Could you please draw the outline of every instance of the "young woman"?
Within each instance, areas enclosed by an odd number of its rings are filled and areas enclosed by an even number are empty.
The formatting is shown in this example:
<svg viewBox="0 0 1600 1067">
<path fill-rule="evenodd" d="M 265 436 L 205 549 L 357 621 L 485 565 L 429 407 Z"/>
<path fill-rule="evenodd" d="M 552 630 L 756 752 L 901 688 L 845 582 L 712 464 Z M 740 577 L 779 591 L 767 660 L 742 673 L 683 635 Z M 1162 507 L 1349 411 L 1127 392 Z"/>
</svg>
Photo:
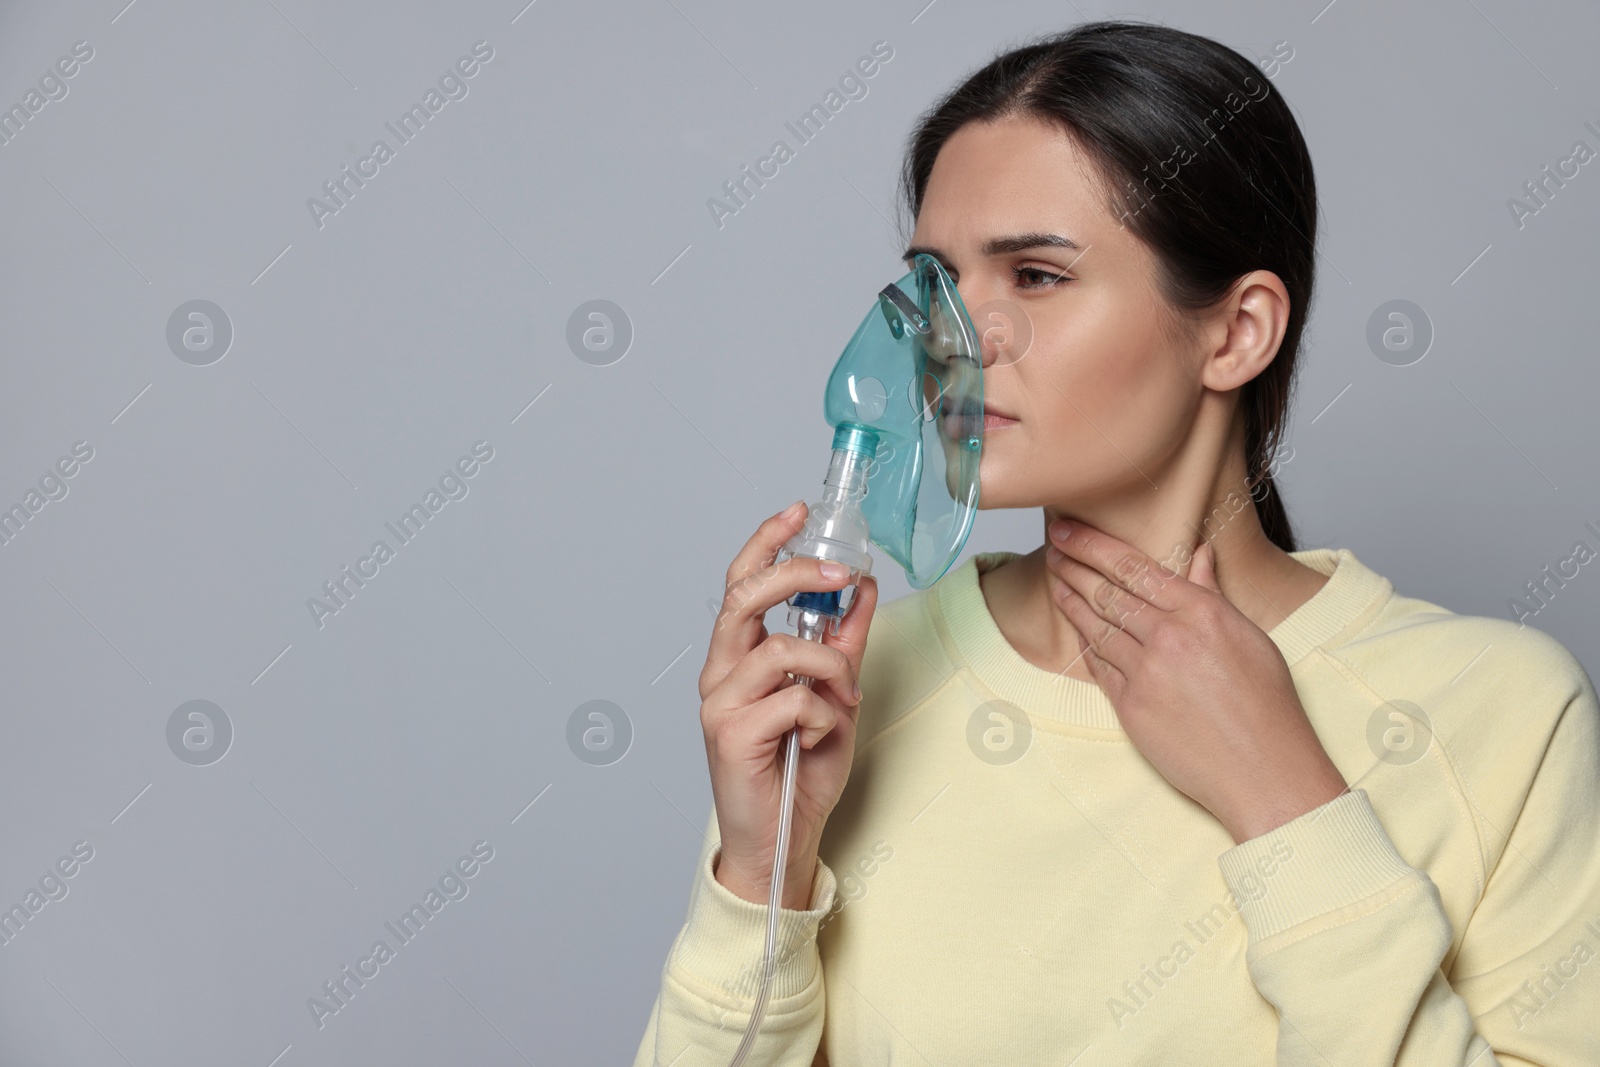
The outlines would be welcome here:
<svg viewBox="0 0 1600 1067">
<path fill-rule="evenodd" d="M 902 174 L 913 247 L 941 260 L 969 308 L 1010 307 L 1010 329 L 985 332 L 982 507 L 1043 509 L 1045 543 L 1029 553 L 981 552 L 922 591 L 882 607 L 868 578 L 839 634 L 820 645 L 764 630 L 763 614 L 799 590 L 839 588 L 842 580 L 808 558 L 772 563 L 805 516 L 801 505 L 766 520 L 734 560 L 699 688 L 715 806 L 686 924 L 672 948 L 636 1064 L 726 1065 L 744 1032 L 760 975 L 785 730 L 803 731 L 778 967 L 750 1064 L 1106 1064 L 1575 1067 L 1600 1064 L 1600 725 L 1593 683 L 1565 647 L 1537 631 L 1406 597 L 1346 549 L 1298 549 L 1273 478 L 1315 272 L 1317 212 L 1311 159 L 1290 109 L 1254 64 L 1219 43 L 1164 27 L 1101 21 L 1000 54 L 921 120 Z M 788 674 L 816 677 L 815 690 L 785 685 Z"/>
</svg>

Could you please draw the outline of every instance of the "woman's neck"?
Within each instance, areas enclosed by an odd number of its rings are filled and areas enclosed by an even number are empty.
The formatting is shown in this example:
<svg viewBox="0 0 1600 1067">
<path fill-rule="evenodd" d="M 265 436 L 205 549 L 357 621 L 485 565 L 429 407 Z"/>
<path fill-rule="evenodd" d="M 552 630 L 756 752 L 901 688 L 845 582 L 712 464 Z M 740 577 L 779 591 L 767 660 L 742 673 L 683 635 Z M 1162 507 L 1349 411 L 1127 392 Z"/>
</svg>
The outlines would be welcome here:
<svg viewBox="0 0 1600 1067">
<path fill-rule="evenodd" d="M 1135 548 L 1186 580 L 1195 547 L 1209 540 L 1215 555 L 1215 574 L 1223 595 L 1261 630 L 1269 632 L 1319 590 L 1327 577 L 1297 561 L 1267 538 L 1240 469 L 1200 483 L 1204 491 L 1183 492 L 1184 479 L 1170 469 L 1162 475 L 1168 489 L 1148 491 L 1136 499 L 1085 507 L 1043 509 L 1044 541 L 1048 544 L 1048 525 L 1061 516 L 1080 521 Z M 1092 678 L 1081 658 L 1075 629 L 1051 597 L 1043 543 L 1037 550 L 981 575 L 980 585 L 990 612 L 1005 638 L 1024 658 L 1043 668 L 1088 680 Z"/>
</svg>

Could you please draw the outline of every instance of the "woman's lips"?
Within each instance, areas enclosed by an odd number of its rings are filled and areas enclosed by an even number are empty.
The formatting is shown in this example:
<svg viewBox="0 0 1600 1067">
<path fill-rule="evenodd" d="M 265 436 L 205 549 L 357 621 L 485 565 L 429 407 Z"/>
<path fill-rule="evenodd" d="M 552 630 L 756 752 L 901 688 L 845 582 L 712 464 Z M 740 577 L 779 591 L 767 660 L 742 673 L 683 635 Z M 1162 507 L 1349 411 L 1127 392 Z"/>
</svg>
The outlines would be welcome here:
<svg viewBox="0 0 1600 1067">
<path fill-rule="evenodd" d="M 1021 420 L 984 408 L 983 430 L 987 431 L 1017 425 Z M 955 439 L 964 435 L 961 421 L 948 409 L 942 412 L 946 436 Z"/>
</svg>

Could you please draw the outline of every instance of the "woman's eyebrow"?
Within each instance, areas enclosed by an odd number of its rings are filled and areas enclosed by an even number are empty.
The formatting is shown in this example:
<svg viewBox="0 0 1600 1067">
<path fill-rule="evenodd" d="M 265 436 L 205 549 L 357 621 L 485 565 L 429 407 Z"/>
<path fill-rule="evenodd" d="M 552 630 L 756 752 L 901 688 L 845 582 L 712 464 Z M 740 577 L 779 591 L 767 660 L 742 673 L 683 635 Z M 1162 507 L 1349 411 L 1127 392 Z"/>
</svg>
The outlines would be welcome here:
<svg viewBox="0 0 1600 1067">
<path fill-rule="evenodd" d="M 1040 247 L 1053 247 L 1077 250 L 1081 246 L 1069 237 L 1053 233 L 1033 232 L 992 238 L 983 245 L 981 251 L 984 256 L 1000 255 Z M 908 261 L 919 253 L 929 255 L 940 262 L 948 270 L 950 266 L 948 259 L 937 249 L 927 246 L 911 245 L 901 258 Z"/>
</svg>

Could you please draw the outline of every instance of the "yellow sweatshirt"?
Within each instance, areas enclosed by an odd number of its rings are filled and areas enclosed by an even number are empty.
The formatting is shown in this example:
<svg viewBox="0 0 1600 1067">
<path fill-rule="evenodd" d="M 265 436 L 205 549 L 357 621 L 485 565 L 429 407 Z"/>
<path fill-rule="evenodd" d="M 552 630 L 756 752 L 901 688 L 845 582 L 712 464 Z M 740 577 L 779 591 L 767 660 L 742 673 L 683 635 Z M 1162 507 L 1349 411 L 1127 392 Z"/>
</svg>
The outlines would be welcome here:
<svg viewBox="0 0 1600 1067">
<path fill-rule="evenodd" d="M 924 590 L 878 607 L 862 662 L 860 723 L 851 778 L 823 833 L 811 910 L 782 912 L 783 958 L 749 1065 L 1124 1065 L 1370 1067 L 1600 1066 L 1600 712 L 1593 683 L 1565 646 L 1539 631 L 1402 596 L 1345 548 L 1292 553 L 1330 580 L 1272 632 L 1321 742 L 1352 790 L 1270 832 L 1236 845 L 1215 817 L 1168 784 L 1132 744 L 1099 686 L 1035 667 L 1007 643 L 987 609 L 977 575 L 1017 553 L 979 553 Z M 669 953 L 635 1067 L 726 1067 L 747 1025 L 764 951 L 765 906 L 741 900 L 712 878 L 718 831 L 713 810 L 685 923 Z"/>
</svg>

